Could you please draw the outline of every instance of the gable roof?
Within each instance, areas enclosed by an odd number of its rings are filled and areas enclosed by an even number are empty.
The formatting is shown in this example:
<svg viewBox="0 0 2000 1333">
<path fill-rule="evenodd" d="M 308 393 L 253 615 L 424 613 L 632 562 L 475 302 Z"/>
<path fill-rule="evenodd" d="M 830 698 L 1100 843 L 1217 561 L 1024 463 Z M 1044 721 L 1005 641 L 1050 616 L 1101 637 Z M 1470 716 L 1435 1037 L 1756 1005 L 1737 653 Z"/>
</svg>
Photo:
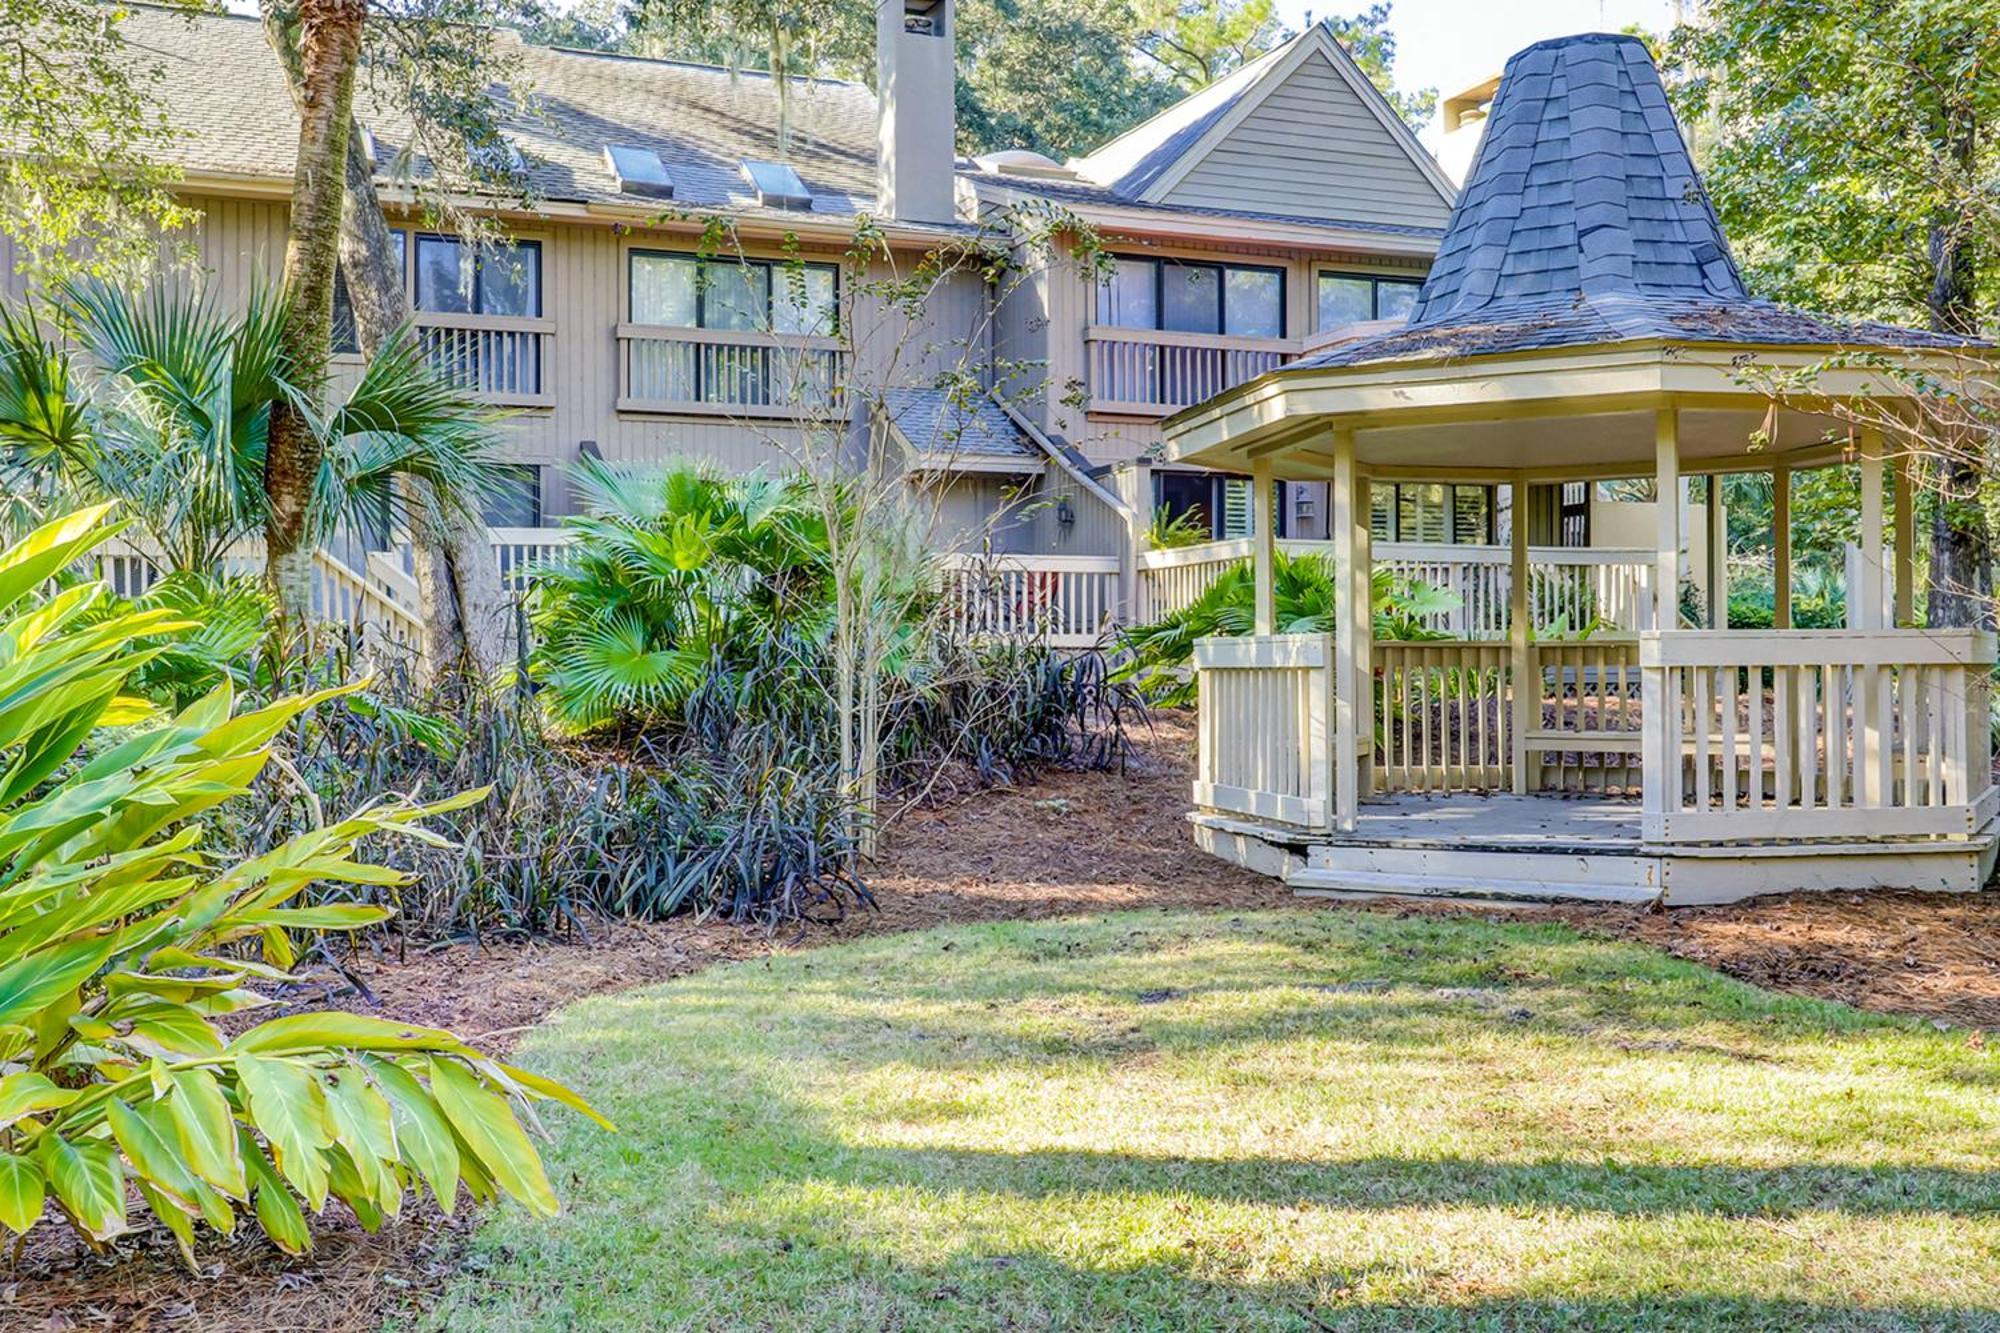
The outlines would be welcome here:
<svg viewBox="0 0 2000 1333">
<path fill-rule="evenodd" d="M 778 160 L 776 92 L 768 76 L 685 63 L 528 45 L 510 31 L 494 34 L 519 59 L 530 98 L 504 118 L 508 138 L 522 151 L 532 186 L 548 201 L 635 204 L 653 211 L 687 208 L 799 220 L 802 213 L 759 208 L 741 159 Z M 133 60 L 160 69 L 154 91 L 171 125 L 181 133 L 175 160 L 189 174 L 289 180 L 295 158 L 297 117 L 286 84 L 257 18 L 222 14 L 194 16 L 139 4 L 121 25 Z M 789 160 L 813 193 L 811 213 L 842 219 L 875 208 L 877 108 L 873 93 L 861 83 L 803 78 L 793 83 Z M 411 143 L 411 123 L 385 102 L 369 95 L 365 73 L 356 90 L 356 116 L 375 138 L 379 180 L 390 184 L 393 157 Z M 653 149 L 675 182 L 673 201 L 622 191 L 604 155 L 613 143 Z M 411 174 L 422 177 L 429 165 L 416 160 Z"/>
<path fill-rule="evenodd" d="M 983 391 L 967 395 L 936 387 L 890 387 L 882 390 L 883 409 L 917 465 L 967 471 L 1000 470 L 1022 473 L 1040 470 L 1044 454 L 1017 426 L 996 400 Z"/>
<path fill-rule="evenodd" d="M 1468 181 L 1406 327 L 1330 349 L 1286 369 L 1309 369 L 1401 358 L 1461 356 L 1645 339 L 1784 345 L 1959 346 L 1963 340 L 1882 324 L 1831 320 L 1749 297 L 1643 42 L 1624 35 L 1587 34 L 1538 43 L 1509 60 Z"/>
<path fill-rule="evenodd" d="M 1130 203 L 1161 204 L 1175 184 L 1226 140 L 1230 131 L 1262 105 L 1306 60 L 1325 60 L 1371 114 L 1394 145 L 1435 189 L 1441 202 L 1449 207 L 1456 189 L 1386 99 L 1360 69 L 1324 23 L 1315 23 L 1286 43 L 1170 107 L 1093 152 L 1069 163 L 1078 175 Z"/>
</svg>

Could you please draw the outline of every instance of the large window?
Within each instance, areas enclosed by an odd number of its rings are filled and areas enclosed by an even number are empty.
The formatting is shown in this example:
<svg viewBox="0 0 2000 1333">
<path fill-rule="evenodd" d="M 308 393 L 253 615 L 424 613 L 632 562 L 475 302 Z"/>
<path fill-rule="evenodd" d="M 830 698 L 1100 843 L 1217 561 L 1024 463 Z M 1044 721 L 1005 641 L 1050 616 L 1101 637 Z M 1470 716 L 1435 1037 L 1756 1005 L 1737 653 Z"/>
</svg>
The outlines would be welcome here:
<svg viewBox="0 0 2000 1333">
<path fill-rule="evenodd" d="M 1097 322 L 1122 327 L 1229 336 L 1278 338 L 1285 337 L 1284 273 L 1282 269 L 1118 256 L 1112 274 L 1099 288 Z"/>
<path fill-rule="evenodd" d="M 1317 329 L 1325 331 L 1356 323 L 1382 319 L 1408 319 L 1421 287 L 1421 281 L 1322 271 L 1317 277 Z"/>
<path fill-rule="evenodd" d="M 1494 542 L 1494 509 L 1492 488 L 1486 485 L 1431 483 L 1377 483 L 1371 488 L 1371 531 L 1375 540 L 1415 543 L 1485 545 Z"/>
<path fill-rule="evenodd" d="M 632 324 L 753 334 L 835 336 L 839 325 L 837 268 L 832 264 L 703 259 L 684 254 L 634 250 L 629 257 L 629 311 Z M 738 407 L 803 407 L 827 404 L 838 392 L 840 349 L 823 346 L 785 349 L 749 337 L 740 342 L 653 337 L 633 341 L 628 357 L 629 394 L 633 398 L 662 402 L 705 403 Z"/>
<path fill-rule="evenodd" d="M 458 237 L 420 234 L 416 240 L 414 307 L 420 312 L 525 317 L 538 317 L 542 314 L 541 243 L 525 240 L 503 245 L 473 245 Z"/>
<path fill-rule="evenodd" d="M 793 264 L 748 260 L 705 260 L 679 254 L 633 251 L 630 257 L 630 306 L 632 323 L 677 327 L 833 336 L 838 332 L 837 268 L 830 264 Z"/>
</svg>

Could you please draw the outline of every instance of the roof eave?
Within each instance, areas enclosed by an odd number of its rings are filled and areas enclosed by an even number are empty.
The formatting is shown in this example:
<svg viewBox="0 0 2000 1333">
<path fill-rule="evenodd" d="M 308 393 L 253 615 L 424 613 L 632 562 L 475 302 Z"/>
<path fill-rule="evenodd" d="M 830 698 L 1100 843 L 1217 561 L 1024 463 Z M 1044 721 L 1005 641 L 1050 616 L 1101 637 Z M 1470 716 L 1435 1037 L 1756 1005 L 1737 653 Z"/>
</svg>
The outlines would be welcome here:
<svg viewBox="0 0 2000 1333">
<path fill-rule="evenodd" d="M 1114 230 L 1121 236 L 1235 241 L 1334 250 L 1399 258 L 1429 259 L 1436 253 L 1441 237 L 1384 232 L 1360 227 L 1337 227 L 1303 221 L 1286 223 L 1199 213 L 1162 213 L 1139 206 L 1126 208 L 1094 203 L 1074 202 L 1014 187 L 1005 182 L 981 180 L 974 183 L 981 198 L 1009 205 L 1029 201 L 1053 203 L 1099 230 Z"/>
<path fill-rule="evenodd" d="M 1746 353 L 1772 369 L 1802 369 L 1859 350 L 1853 345 L 1722 343 L 1649 338 L 1636 340 L 1452 357 L 1415 357 L 1332 367 L 1283 367 L 1161 420 L 1165 462 L 1202 462 L 1198 455 L 1221 447 L 1256 449 L 1265 438 L 1284 438 L 1311 420 L 1381 427 L 1385 417 L 1463 414 L 1467 419 L 1545 409 L 1550 416 L 1586 413 L 1593 406 L 1650 395 L 1663 403 L 1765 398 L 1769 396 L 1739 376 Z M 1963 367 L 1966 358 L 2000 366 L 2000 347 L 1971 345 L 1961 348 L 1869 347 L 1914 369 L 1938 372 Z M 1823 398 L 1879 397 L 1879 375 L 1866 366 L 1831 369 Z M 1371 384 L 1382 391 L 1379 405 L 1359 398 Z M 1327 400 L 1343 392 L 1356 398 L 1345 405 Z"/>
</svg>

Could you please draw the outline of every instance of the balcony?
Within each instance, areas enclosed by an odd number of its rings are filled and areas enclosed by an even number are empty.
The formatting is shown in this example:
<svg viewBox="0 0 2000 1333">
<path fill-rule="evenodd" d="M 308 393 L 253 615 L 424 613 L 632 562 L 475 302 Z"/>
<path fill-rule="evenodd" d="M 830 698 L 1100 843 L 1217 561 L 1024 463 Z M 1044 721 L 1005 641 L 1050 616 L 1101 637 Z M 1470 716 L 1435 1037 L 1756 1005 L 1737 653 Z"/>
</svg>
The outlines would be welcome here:
<svg viewBox="0 0 2000 1333">
<path fill-rule="evenodd" d="M 1207 335 L 1093 324 L 1085 332 L 1089 412 L 1120 416 L 1161 417 L 1200 402 L 1283 365 L 1299 353 L 1300 343 L 1293 339 Z"/>
<path fill-rule="evenodd" d="M 839 338 L 635 324 L 619 324 L 617 330 L 619 377 L 617 408 L 620 412 L 786 419 L 838 408 L 843 389 L 845 359 Z"/>
<path fill-rule="evenodd" d="M 545 368 L 552 351 L 555 322 L 549 319 L 492 315 L 421 312 L 416 317 L 417 336 L 434 369 L 449 382 L 497 405 L 519 407 L 552 407 L 553 395 L 545 391 Z"/>
</svg>

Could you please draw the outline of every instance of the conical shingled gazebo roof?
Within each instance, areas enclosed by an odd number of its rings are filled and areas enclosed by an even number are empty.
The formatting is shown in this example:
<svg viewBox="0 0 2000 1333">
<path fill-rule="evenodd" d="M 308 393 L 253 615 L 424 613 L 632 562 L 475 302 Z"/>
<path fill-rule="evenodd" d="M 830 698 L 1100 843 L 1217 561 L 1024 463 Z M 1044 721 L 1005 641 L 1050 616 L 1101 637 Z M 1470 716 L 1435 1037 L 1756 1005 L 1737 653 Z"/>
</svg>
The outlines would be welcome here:
<svg viewBox="0 0 2000 1333">
<path fill-rule="evenodd" d="M 1287 369 L 1329 368 L 1392 360 L 1462 357 L 1649 339 L 1709 343 L 1830 346 L 1950 347 L 1960 341 L 1885 324 L 1836 322 L 1749 297 L 1704 190 L 1649 53 L 1638 38 L 1588 33 L 1539 43 L 1510 59 L 1491 110 L 1483 143 L 1407 327 L 1333 347 Z"/>
</svg>

